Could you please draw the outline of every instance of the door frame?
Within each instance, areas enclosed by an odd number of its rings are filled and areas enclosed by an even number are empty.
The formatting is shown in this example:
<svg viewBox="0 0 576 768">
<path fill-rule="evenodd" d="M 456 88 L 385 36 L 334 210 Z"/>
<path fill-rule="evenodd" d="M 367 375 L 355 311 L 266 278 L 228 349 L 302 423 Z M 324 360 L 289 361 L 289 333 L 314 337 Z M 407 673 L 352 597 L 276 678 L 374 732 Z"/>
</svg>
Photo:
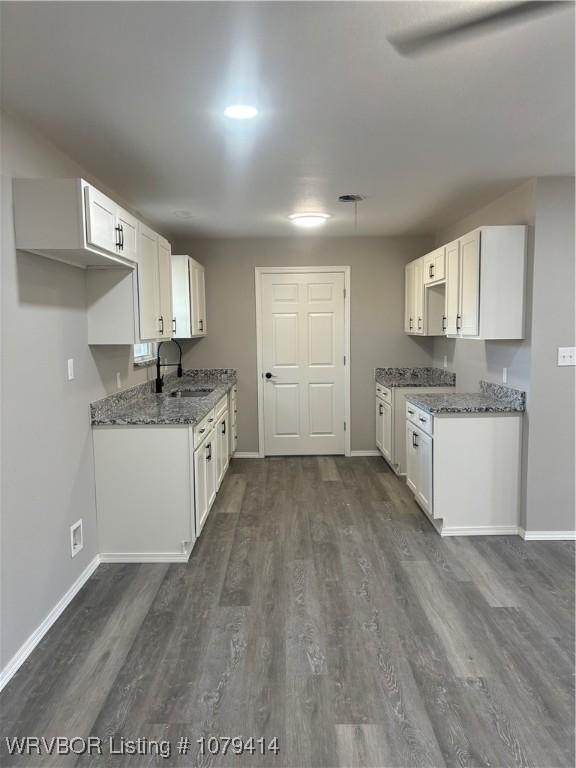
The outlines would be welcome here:
<svg viewBox="0 0 576 768">
<path fill-rule="evenodd" d="M 350 278 L 351 270 L 350 266 L 287 266 L 283 267 L 255 267 L 256 328 L 257 342 L 257 382 L 258 404 L 258 454 L 260 458 L 265 457 L 264 444 L 264 389 L 262 361 L 263 357 L 262 342 L 262 326 L 261 317 L 262 305 L 261 298 L 262 276 L 266 274 L 323 273 L 342 273 L 344 277 L 345 296 L 344 301 L 344 352 L 346 359 L 344 370 L 344 404 L 345 410 L 344 417 L 346 425 L 345 436 L 345 456 L 351 456 L 351 433 L 350 380 L 351 359 L 350 350 Z"/>
</svg>

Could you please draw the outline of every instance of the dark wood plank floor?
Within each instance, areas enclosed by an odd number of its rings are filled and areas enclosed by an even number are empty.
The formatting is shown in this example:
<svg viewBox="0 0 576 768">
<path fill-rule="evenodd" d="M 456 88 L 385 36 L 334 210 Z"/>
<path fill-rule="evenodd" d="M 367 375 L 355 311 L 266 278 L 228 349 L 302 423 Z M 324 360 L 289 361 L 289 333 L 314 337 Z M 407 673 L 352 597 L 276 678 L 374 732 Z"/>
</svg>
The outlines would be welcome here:
<svg viewBox="0 0 576 768">
<path fill-rule="evenodd" d="M 101 766 L 274 766 L 285 768 L 468 766 L 556 768 L 574 765 L 574 545 L 566 542 L 524 542 L 516 537 L 440 539 L 403 485 L 378 458 L 295 458 L 233 461 L 205 529 L 187 565 L 102 565 L 1 695 L 2 736 L 84 736 L 169 739 L 174 749 L 169 761 L 153 756 L 118 756 L 104 755 L 10 757 L 2 738 L 2 765 Z M 278 737 L 280 755 L 200 755 L 196 738 L 213 736 Z M 191 738 L 189 754 L 174 754 L 180 736 Z"/>
</svg>

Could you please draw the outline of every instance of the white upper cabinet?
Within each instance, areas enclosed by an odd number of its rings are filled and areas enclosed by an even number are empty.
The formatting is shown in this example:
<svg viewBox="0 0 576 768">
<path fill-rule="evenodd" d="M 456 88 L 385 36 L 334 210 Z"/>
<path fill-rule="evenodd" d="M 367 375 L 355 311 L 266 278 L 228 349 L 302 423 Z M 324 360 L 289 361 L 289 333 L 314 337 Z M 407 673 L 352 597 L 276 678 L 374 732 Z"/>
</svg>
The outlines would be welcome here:
<svg viewBox="0 0 576 768">
<path fill-rule="evenodd" d="M 447 335 L 454 335 L 458 333 L 459 317 L 460 287 L 459 277 L 460 271 L 460 245 L 458 239 L 446 246 L 446 277 L 445 300 L 445 312 L 446 322 L 445 326 Z"/>
<path fill-rule="evenodd" d="M 135 217 L 120 207 L 117 207 L 117 222 L 118 244 L 121 255 L 125 258 L 135 262 L 137 261 L 137 255 L 138 221 Z"/>
<path fill-rule="evenodd" d="M 117 205 L 109 198 L 90 185 L 84 187 L 86 212 L 86 241 L 91 245 L 114 254 L 120 246 L 120 228 L 117 222 Z"/>
<path fill-rule="evenodd" d="M 425 286 L 445 279 L 445 247 L 443 246 L 430 253 L 423 257 L 423 278 Z"/>
<path fill-rule="evenodd" d="M 173 334 L 175 338 L 189 338 L 206 336 L 206 324 L 205 275 L 203 266 L 187 255 L 174 255 L 172 259 L 172 291 L 173 313 Z"/>
<path fill-rule="evenodd" d="M 477 229 L 447 246 L 447 263 L 446 296 L 447 335 L 460 338 L 488 339 L 523 339 L 525 334 L 525 297 L 527 228 L 522 225 L 506 226 L 488 226 Z"/>
<path fill-rule="evenodd" d="M 407 333 L 422 335 L 424 334 L 424 295 L 423 272 L 423 260 L 421 258 L 411 262 L 406 266 L 405 279 L 405 299 L 406 303 L 405 316 L 405 329 Z"/>
<path fill-rule="evenodd" d="M 15 179 L 13 183 L 16 248 L 28 251 L 80 267 L 133 267 L 135 258 L 136 220 L 108 197 L 82 179 Z"/>
<path fill-rule="evenodd" d="M 481 227 L 407 265 L 406 278 L 405 332 L 422 335 L 446 335 L 451 337 L 481 339 L 524 339 L 526 248 L 527 227 L 521 225 Z"/>
<path fill-rule="evenodd" d="M 156 340 L 160 336 L 161 322 L 158 252 L 158 234 L 142 224 L 139 228 L 138 241 L 138 264 L 137 268 L 138 290 L 139 320 L 139 336 L 142 341 Z"/>
<path fill-rule="evenodd" d="M 414 313 L 413 298 L 414 290 L 413 286 L 414 280 L 414 266 L 415 262 L 409 262 L 405 268 L 405 304 L 404 329 L 406 333 L 412 333 L 415 326 L 414 321 Z"/>
<path fill-rule="evenodd" d="M 158 288 L 159 293 L 160 323 L 160 338 L 171 338 L 173 334 L 172 284 L 171 253 L 171 247 L 169 242 L 162 237 L 158 235 L 158 279 L 159 283 Z"/>
<path fill-rule="evenodd" d="M 137 265 L 136 270 L 126 271 L 103 269 L 87 270 L 88 323 L 88 344 L 129 345 L 143 342 L 160 341 L 172 338 L 173 323 L 171 281 L 171 253 L 170 244 L 153 230 L 141 223 L 136 222 L 136 233 L 133 247 L 136 253 Z M 124 230 L 132 240 L 131 229 L 125 226 Z M 125 233 L 124 246 L 128 243 Z"/>
</svg>

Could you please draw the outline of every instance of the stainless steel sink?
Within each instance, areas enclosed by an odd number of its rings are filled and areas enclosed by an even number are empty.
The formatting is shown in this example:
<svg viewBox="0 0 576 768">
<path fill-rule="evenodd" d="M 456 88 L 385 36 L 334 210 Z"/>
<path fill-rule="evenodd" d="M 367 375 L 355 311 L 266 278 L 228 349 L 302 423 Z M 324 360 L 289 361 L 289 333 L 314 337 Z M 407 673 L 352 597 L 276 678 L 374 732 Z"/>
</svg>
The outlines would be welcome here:
<svg viewBox="0 0 576 768">
<path fill-rule="evenodd" d="M 199 388 L 197 389 L 185 389 L 175 390 L 170 393 L 170 397 L 178 398 L 185 397 L 204 397 L 210 394 L 214 391 L 214 388 Z"/>
</svg>

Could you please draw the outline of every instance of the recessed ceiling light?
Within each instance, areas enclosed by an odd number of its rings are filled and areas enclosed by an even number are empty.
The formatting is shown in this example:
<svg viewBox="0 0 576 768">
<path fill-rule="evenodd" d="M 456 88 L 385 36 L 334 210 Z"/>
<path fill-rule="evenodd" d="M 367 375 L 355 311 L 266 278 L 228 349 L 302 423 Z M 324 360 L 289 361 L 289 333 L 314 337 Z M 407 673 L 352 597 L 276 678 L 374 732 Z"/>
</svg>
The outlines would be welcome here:
<svg viewBox="0 0 576 768">
<path fill-rule="evenodd" d="M 304 213 L 300 214 L 294 214 L 287 217 L 297 226 L 305 228 L 312 228 L 320 226 L 326 223 L 330 216 L 329 214 L 321 213 Z"/>
<path fill-rule="evenodd" d="M 256 107 L 249 105 L 236 104 L 238 105 L 229 105 L 224 111 L 224 115 L 229 118 L 239 120 L 245 120 L 254 118 L 258 115 L 258 111 Z"/>
</svg>

